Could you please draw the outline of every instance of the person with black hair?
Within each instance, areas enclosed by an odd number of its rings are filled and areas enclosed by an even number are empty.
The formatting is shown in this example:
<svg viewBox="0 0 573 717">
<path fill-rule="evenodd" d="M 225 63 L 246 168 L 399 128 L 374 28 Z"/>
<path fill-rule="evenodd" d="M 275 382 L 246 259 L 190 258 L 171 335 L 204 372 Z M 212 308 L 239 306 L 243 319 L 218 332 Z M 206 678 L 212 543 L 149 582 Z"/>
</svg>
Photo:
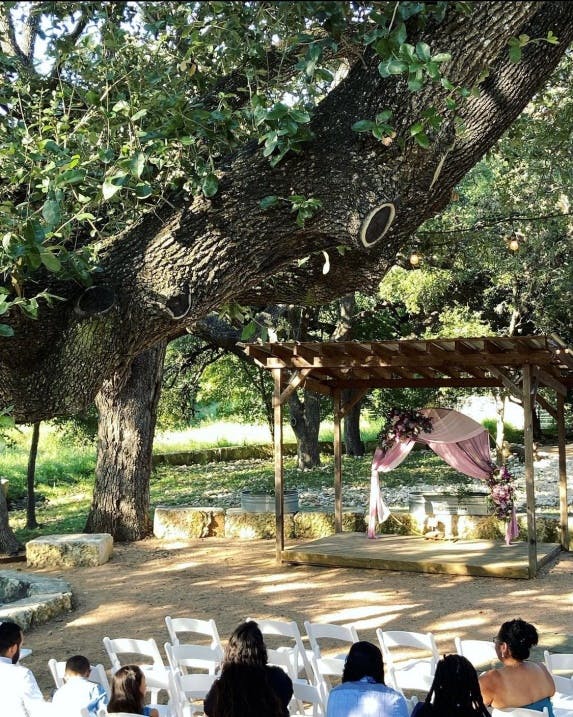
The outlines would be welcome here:
<svg viewBox="0 0 573 717">
<path fill-rule="evenodd" d="M 416 704 L 411 717 L 490 717 L 490 713 L 484 704 L 475 668 L 467 658 L 455 654 L 445 656 L 438 662 L 431 687 L 424 701 Z"/>
<path fill-rule="evenodd" d="M 327 706 L 327 717 L 408 717 L 408 708 L 404 697 L 400 693 L 384 684 L 384 671 L 382 655 L 378 647 L 366 641 L 359 641 L 352 645 L 345 661 L 341 684 L 330 690 Z"/>
<path fill-rule="evenodd" d="M 541 712 L 547 707 L 550 717 L 554 715 L 550 698 L 555 694 L 555 684 L 545 665 L 529 661 L 530 648 L 538 643 L 538 634 L 535 627 L 521 619 L 515 619 L 503 623 L 494 641 L 497 656 L 504 666 L 487 672 L 479 678 L 480 688 L 486 705 L 498 708 L 523 707 Z"/>
<path fill-rule="evenodd" d="M 262 633 L 256 621 L 251 620 L 239 624 L 231 636 L 226 647 L 219 678 L 215 681 L 204 701 L 204 712 L 209 717 L 288 717 L 288 706 L 293 694 L 292 680 L 280 667 L 267 664 L 268 656 Z"/>
<path fill-rule="evenodd" d="M 19 664 L 20 653 L 23 642 L 23 634 L 19 625 L 11 621 L 2 621 L 0 625 L 0 676 L 1 714 L 11 717 L 33 717 L 54 714 L 51 703 L 45 702 L 36 680 L 31 670 Z"/>
</svg>

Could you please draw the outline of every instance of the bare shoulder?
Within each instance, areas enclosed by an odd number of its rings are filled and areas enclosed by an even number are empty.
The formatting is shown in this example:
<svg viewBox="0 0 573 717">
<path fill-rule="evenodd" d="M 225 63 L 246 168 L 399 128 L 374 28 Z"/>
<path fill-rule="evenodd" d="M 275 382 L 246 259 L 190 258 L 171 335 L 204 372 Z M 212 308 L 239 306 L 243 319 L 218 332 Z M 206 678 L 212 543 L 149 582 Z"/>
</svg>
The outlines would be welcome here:
<svg viewBox="0 0 573 717">
<path fill-rule="evenodd" d="M 499 688 L 501 681 L 501 677 L 497 669 L 493 669 L 486 672 L 479 677 L 479 683 L 484 703 L 487 705 L 491 704 Z"/>
</svg>

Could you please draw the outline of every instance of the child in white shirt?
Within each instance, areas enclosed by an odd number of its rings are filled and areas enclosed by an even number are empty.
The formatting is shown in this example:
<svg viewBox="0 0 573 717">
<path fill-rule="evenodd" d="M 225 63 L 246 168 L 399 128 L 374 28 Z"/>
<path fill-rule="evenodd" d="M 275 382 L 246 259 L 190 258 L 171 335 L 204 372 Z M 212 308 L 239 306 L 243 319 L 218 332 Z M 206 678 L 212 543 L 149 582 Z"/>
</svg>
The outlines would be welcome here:
<svg viewBox="0 0 573 717">
<path fill-rule="evenodd" d="M 100 684 L 88 680 L 91 667 L 88 659 L 80 654 L 67 659 L 64 676 L 65 684 L 56 690 L 51 701 L 60 717 L 80 717 L 82 708 L 87 708 L 90 714 L 96 717 L 99 709 L 107 704 L 108 697 L 104 689 Z"/>
</svg>

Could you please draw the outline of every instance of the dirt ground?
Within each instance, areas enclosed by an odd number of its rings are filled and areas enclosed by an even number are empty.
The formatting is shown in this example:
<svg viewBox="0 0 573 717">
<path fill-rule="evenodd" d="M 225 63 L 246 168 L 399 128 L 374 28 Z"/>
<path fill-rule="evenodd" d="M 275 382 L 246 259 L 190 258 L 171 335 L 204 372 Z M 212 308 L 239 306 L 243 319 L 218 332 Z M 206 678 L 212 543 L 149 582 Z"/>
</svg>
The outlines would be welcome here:
<svg viewBox="0 0 573 717">
<path fill-rule="evenodd" d="M 75 610 L 28 632 L 24 644 L 34 650 L 27 660 L 47 698 L 54 688 L 46 665 L 51 656 L 61 661 L 74 654 L 83 653 L 93 662 L 110 666 L 102 644 L 102 637 L 155 638 L 162 652 L 168 638 L 164 616 L 184 616 L 215 619 L 223 642 L 239 622 L 247 617 L 296 620 L 304 635 L 303 620 L 356 624 L 360 638 L 376 642 L 375 628 L 433 631 L 442 652 L 454 652 L 454 636 L 491 640 L 502 620 L 520 617 L 535 624 L 540 634 L 539 658 L 544 647 L 561 651 L 573 651 L 573 554 L 564 554 L 555 565 L 545 568 L 534 581 L 408 573 L 355 569 L 276 565 L 274 540 L 239 541 L 220 538 L 209 538 L 182 544 L 151 539 L 134 544 L 116 544 L 112 560 L 103 566 L 62 570 L 37 570 L 42 574 L 62 577 L 71 584 L 75 601 Z"/>
</svg>

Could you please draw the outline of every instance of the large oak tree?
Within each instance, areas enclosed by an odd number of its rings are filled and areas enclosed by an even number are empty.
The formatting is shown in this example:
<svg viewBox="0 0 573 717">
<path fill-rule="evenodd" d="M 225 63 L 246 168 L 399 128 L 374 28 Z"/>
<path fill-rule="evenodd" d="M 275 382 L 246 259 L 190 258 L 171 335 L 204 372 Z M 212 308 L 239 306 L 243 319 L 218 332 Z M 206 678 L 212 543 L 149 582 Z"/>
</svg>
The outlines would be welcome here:
<svg viewBox="0 0 573 717">
<path fill-rule="evenodd" d="M 1 264 L 6 284 L 0 292 L 0 310 L 6 310 L 0 342 L 0 406 L 11 405 L 17 421 L 33 422 L 82 410 L 98 395 L 100 438 L 94 501 L 88 523 L 90 530 L 108 530 L 120 538 L 139 538 L 150 528 L 147 515 L 149 466 L 157 379 L 164 343 L 221 307 L 235 302 L 262 305 L 274 303 L 320 304 L 358 289 L 373 290 L 413 231 L 448 204 L 453 188 L 507 129 L 549 77 L 573 38 L 573 4 L 567 2 L 371 3 L 38 3 L 21 22 L 13 19 L 18 3 L 3 3 L 0 14 L 3 69 L 2 204 L 5 210 Z M 36 39 L 48 34 L 49 69 L 34 67 Z M 149 396 L 148 419 L 142 421 L 133 400 Z"/>
</svg>

